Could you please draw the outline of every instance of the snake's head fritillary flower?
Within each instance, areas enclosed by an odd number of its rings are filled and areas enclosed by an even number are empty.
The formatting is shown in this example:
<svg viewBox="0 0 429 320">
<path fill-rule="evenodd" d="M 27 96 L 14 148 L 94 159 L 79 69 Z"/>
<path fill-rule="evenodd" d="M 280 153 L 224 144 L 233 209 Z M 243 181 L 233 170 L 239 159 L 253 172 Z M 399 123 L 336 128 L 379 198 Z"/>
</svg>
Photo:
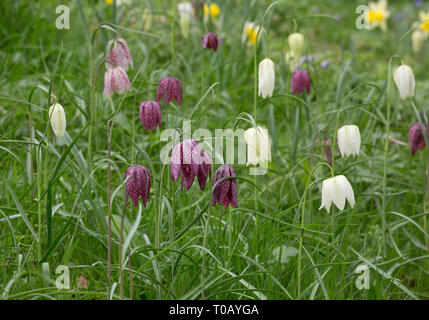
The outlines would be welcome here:
<svg viewBox="0 0 429 320">
<path fill-rule="evenodd" d="M 48 112 L 50 120 L 51 125 L 54 133 L 57 137 L 61 137 L 64 136 L 65 131 L 66 127 L 66 119 L 64 109 L 59 103 L 55 103 L 49 108 L 49 112 Z"/>
<path fill-rule="evenodd" d="M 412 49 L 414 53 L 418 53 L 421 49 L 423 45 L 424 41 L 426 37 L 425 32 L 421 30 L 417 29 L 415 30 L 414 30 L 411 36 L 412 42 Z"/>
<path fill-rule="evenodd" d="M 296 70 L 292 73 L 291 84 L 291 90 L 292 94 L 298 94 L 298 95 L 302 93 L 304 89 L 306 90 L 307 94 L 310 93 L 311 86 L 311 82 L 309 74 L 307 70 Z"/>
<path fill-rule="evenodd" d="M 216 202 L 225 207 L 226 209 L 229 204 L 233 207 L 237 207 L 237 186 L 236 175 L 234 169 L 228 164 L 224 164 L 215 172 L 215 176 L 212 185 L 215 186 L 212 197 L 212 206 L 215 206 Z M 223 180 L 223 178 L 227 178 Z"/>
<path fill-rule="evenodd" d="M 126 73 L 123 68 L 119 67 L 113 68 L 108 68 L 105 73 L 104 78 L 104 94 L 107 96 L 111 96 L 115 90 L 119 94 L 125 93 L 130 87 L 130 82 Z"/>
<path fill-rule="evenodd" d="M 210 33 L 203 35 L 202 38 L 201 42 L 203 48 L 212 49 L 216 52 L 218 48 L 219 42 L 220 44 L 223 42 L 222 39 L 215 34 L 211 32 Z"/>
<path fill-rule="evenodd" d="M 164 77 L 160 82 L 158 86 L 157 91 L 156 101 L 158 102 L 164 97 L 165 104 L 169 104 L 174 98 L 180 106 L 181 104 L 182 106 L 182 88 L 180 80 L 178 78 L 170 77 Z"/>
<path fill-rule="evenodd" d="M 259 89 L 258 94 L 263 97 L 261 98 L 271 97 L 274 89 L 275 81 L 275 67 L 273 61 L 268 58 L 267 58 L 263 60 L 262 60 L 259 65 Z"/>
<path fill-rule="evenodd" d="M 300 58 L 302 54 L 304 46 L 304 38 L 303 34 L 299 33 L 293 33 L 288 36 L 288 41 L 290 49 L 291 55 L 294 57 L 295 61 L 299 61 Z"/>
<path fill-rule="evenodd" d="M 329 214 L 332 202 L 336 205 L 338 209 L 342 211 L 344 208 L 347 199 L 352 209 L 355 204 L 355 199 L 353 190 L 351 185 L 345 176 L 339 175 L 334 177 L 324 180 L 322 184 L 322 202 L 319 210 L 324 207 Z"/>
<path fill-rule="evenodd" d="M 332 166 L 332 145 L 331 141 L 327 138 L 324 138 L 322 142 L 323 150 L 323 151 L 325 155 L 326 160 L 329 165 Z"/>
<path fill-rule="evenodd" d="M 390 14 L 390 13 L 387 9 L 387 0 L 379 0 L 377 3 L 373 2 L 369 2 L 368 7 L 369 5 L 368 15 L 367 13 L 366 20 L 367 20 L 369 24 L 371 29 L 376 27 L 379 26 L 383 32 L 387 31 L 387 19 L 389 18 Z"/>
<path fill-rule="evenodd" d="M 419 123 L 415 123 L 410 127 L 409 134 L 409 144 L 412 157 L 419 150 L 423 150 L 426 144 L 425 145 L 425 140 Z M 425 124 L 426 137 L 429 138 L 429 124 Z"/>
<path fill-rule="evenodd" d="M 189 25 L 191 20 L 195 13 L 194 14 L 194 9 L 193 5 L 189 2 L 180 2 L 177 7 L 178 9 L 180 25 L 182 33 L 184 37 L 184 38 L 188 38 L 189 34 Z"/>
<path fill-rule="evenodd" d="M 129 67 L 133 68 L 133 62 L 132 57 L 130 51 L 126 42 L 123 38 L 118 38 L 109 41 L 107 47 L 106 52 L 107 50 L 106 57 L 107 55 L 106 62 L 106 68 L 113 68 L 117 66 L 122 68 L 127 72 Z"/>
<path fill-rule="evenodd" d="M 259 127 L 252 127 L 248 129 L 244 132 L 244 138 L 247 145 L 248 149 L 247 165 L 254 165 L 263 164 L 271 160 L 271 152 L 269 135 L 267 129 L 257 126 Z"/>
<path fill-rule="evenodd" d="M 172 150 L 171 163 L 171 180 L 177 180 L 180 174 L 182 175 L 181 184 L 181 188 L 183 191 L 183 186 L 185 186 L 185 190 L 189 190 L 192 185 L 196 175 L 198 174 L 199 166 L 201 162 L 200 160 L 201 150 L 197 143 L 193 140 L 187 139 L 174 146 Z"/>
<path fill-rule="evenodd" d="M 361 144 L 361 139 L 360 134 L 359 127 L 355 125 L 345 125 L 338 129 L 337 133 L 339 150 L 342 156 L 359 155 L 360 148 Z"/>
<path fill-rule="evenodd" d="M 146 167 L 139 165 L 132 165 L 127 169 L 125 173 L 126 183 L 126 201 L 128 201 L 128 197 L 131 197 L 133 204 L 137 208 L 139 198 L 141 197 L 144 207 L 150 198 L 149 196 L 151 183 L 151 177 L 149 171 Z"/>
<path fill-rule="evenodd" d="M 212 163 L 211 158 L 208 153 L 205 152 L 201 150 L 198 161 L 198 169 L 197 176 L 200 188 L 202 190 L 204 189 L 206 184 L 207 178 L 209 175 L 211 178 Z"/>
<path fill-rule="evenodd" d="M 395 71 L 393 75 L 394 81 L 397 87 L 401 97 L 401 99 L 406 100 L 406 99 L 414 96 L 415 84 L 415 80 L 412 68 L 406 65 L 400 65 Z"/>
<path fill-rule="evenodd" d="M 145 101 L 140 104 L 140 119 L 143 126 L 148 130 L 155 130 L 158 124 L 160 127 L 161 123 L 162 115 L 161 111 L 161 107 L 159 103 L 155 101 Z"/>
</svg>

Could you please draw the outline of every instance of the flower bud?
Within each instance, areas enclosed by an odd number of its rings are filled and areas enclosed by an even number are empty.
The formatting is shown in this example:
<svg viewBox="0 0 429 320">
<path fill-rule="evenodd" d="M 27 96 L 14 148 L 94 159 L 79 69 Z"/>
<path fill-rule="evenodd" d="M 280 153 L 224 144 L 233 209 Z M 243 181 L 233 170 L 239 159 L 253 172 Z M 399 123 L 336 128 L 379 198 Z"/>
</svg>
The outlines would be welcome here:
<svg viewBox="0 0 429 320">
<path fill-rule="evenodd" d="M 342 156 L 359 155 L 360 148 L 361 144 L 361 140 L 359 128 L 355 125 L 345 125 L 338 129 L 337 133 L 338 143 L 339 149 Z"/>
<path fill-rule="evenodd" d="M 275 67 L 273 61 L 267 58 L 263 60 L 262 60 L 259 65 L 259 95 L 263 97 L 261 98 L 271 97 L 274 89 L 275 81 Z"/>
<path fill-rule="evenodd" d="M 323 151 L 325 155 L 326 160 L 329 165 L 332 166 L 332 145 L 331 141 L 327 138 L 324 138 L 322 142 L 323 150 Z"/>
<path fill-rule="evenodd" d="M 424 137 L 419 123 L 415 123 L 410 127 L 409 134 L 409 144 L 412 157 L 419 150 L 423 150 L 426 145 Z M 426 137 L 429 138 L 429 124 L 424 124 L 424 126 L 426 133 Z"/>
<path fill-rule="evenodd" d="M 322 202 L 319 210 L 324 207 L 329 214 L 332 201 L 341 212 L 344 208 L 347 199 L 352 208 L 354 207 L 355 203 L 354 193 L 351 185 L 345 176 L 341 175 L 324 180 L 322 184 Z"/>
<path fill-rule="evenodd" d="M 65 132 L 66 126 L 66 120 L 65 113 L 63 107 L 58 103 L 54 103 L 49 109 L 49 116 L 51 125 L 55 136 L 59 137 L 63 137 Z"/>
<path fill-rule="evenodd" d="M 400 95 L 403 100 L 405 100 L 408 98 L 413 97 L 415 88 L 415 80 L 414 75 L 412 70 L 409 66 L 405 65 L 400 65 L 395 71 L 393 77 L 396 85 L 399 91 Z"/>
</svg>

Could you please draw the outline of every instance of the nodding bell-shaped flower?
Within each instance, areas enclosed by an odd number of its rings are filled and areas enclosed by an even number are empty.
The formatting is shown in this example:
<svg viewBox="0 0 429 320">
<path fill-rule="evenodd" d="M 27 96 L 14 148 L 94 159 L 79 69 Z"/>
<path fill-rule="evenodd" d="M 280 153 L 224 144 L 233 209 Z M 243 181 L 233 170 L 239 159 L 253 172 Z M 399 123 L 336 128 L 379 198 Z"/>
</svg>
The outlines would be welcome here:
<svg viewBox="0 0 429 320">
<path fill-rule="evenodd" d="M 418 53 L 421 49 L 425 40 L 426 36 L 425 32 L 419 29 L 417 29 L 412 33 L 411 37 L 412 41 L 412 49 L 414 53 Z"/>
<path fill-rule="evenodd" d="M 109 41 L 107 45 L 106 62 L 106 68 L 113 68 L 117 66 L 122 68 L 127 72 L 129 67 L 133 68 L 133 62 L 131 54 L 126 42 L 123 38 L 118 38 Z"/>
<path fill-rule="evenodd" d="M 128 197 L 131 197 L 133 204 L 137 208 L 139 198 L 141 197 L 144 207 L 150 198 L 149 196 L 151 183 L 151 177 L 149 171 L 146 167 L 139 165 L 132 165 L 127 169 L 125 173 L 126 183 L 126 201 L 128 201 Z"/>
<path fill-rule="evenodd" d="M 59 137 L 63 137 L 65 132 L 66 126 L 66 119 L 64 110 L 62 106 L 58 103 L 54 103 L 49 109 L 49 116 L 51 125 L 55 136 Z"/>
<path fill-rule="evenodd" d="M 206 184 L 207 178 L 209 176 L 211 177 L 212 162 L 210 156 L 205 152 L 201 150 L 200 154 L 199 161 L 197 176 L 200 188 L 202 190 L 204 189 Z"/>
<path fill-rule="evenodd" d="M 323 151 L 325 155 L 326 160 L 329 165 L 332 166 L 332 145 L 331 141 L 327 138 L 324 138 L 322 142 L 323 150 Z"/>
<path fill-rule="evenodd" d="M 203 35 L 202 38 L 201 42 L 203 48 L 212 49 L 216 52 L 218 48 L 219 43 L 222 44 L 223 40 L 215 34 L 210 32 L 210 33 Z"/>
<path fill-rule="evenodd" d="M 212 206 L 215 206 L 216 202 L 225 207 L 226 209 L 229 204 L 233 207 L 237 207 L 237 186 L 236 175 L 234 169 L 228 164 L 224 164 L 215 172 L 215 176 L 212 185 L 215 186 L 212 196 Z M 224 178 L 229 178 L 231 179 L 226 179 L 219 181 Z"/>
<path fill-rule="evenodd" d="M 409 143 L 412 157 L 419 150 L 423 150 L 426 145 L 424 137 L 419 123 L 415 123 L 410 127 L 409 134 Z M 424 127 L 426 132 L 426 136 L 429 140 L 429 124 L 424 124 Z"/>
<path fill-rule="evenodd" d="M 115 90 L 119 94 L 125 93 L 130 87 L 130 82 L 126 73 L 123 68 L 119 67 L 113 68 L 108 68 L 105 73 L 104 78 L 104 94 L 107 96 L 111 96 Z"/>
<path fill-rule="evenodd" d="M 327 179 L 323 181 L 322 186 L 322 201 L 321 205 L 319 209 L 325 208 L 329 214 L 332 201 L 341 212 L 344 208 L 347 199 L 352 208 L 354 207 L 355 203 L 354 193 L 351 185 L 345 176 L 339 175 Z"/>
<path fill-rule="evenodd" d="M 263 164 L 267 162 L 271 161 L 271 152 L 269 135 L 267 129 L 258 126 L 257 128 L 253 127 L 248 129 L 244 132 L 244 138 L 246 143 L 248 147 L 247 150 L 248 150 L 247 165 L 254 165 Z"/>
<path fill-rule="evenodd" d="M 262 60 L 259 65 L 259 94 L 262 98 L 271 97 L 274 89 L 275 81 L 275 67 L 273 61 L 268 58 L 267 58 L 263 60 Z"/>
<path fill-rule="evenodd" d="M 309 74 L 307 70 L 296 70 L 292 73 L 291 84 L 291 90 L 292 94 L 301 94 L 305 88 L 308 95 L 310 92 L 311 86 L 311 82 Z"/>
<path fill-rule="evenodd" d="M 300 58 L 302 54 L 304 46 L 304 38 L 303 34 L 299 33 L 293 33 L 288 36 L 288 41 L 290 49 L 290 53 L 292 57 L 293 57 L 295 61 L 299 61 Z"/>
<path fill-rule="evenodd" d="M 199 170 L 199 166 L 201 163 L 201 150 L 197 143 L 193 140 L 188 139 L 181 142 L 173 147 L 172 151 L 171 162 L 171 181 L 177 180 L 181 172 L 182 177 L 181 180 L 181 188 L 183 191 L 183 185 L 187 191 L 192 185 L 196 175 L 197 175 Z"/>
<path fill-rule="evenodd" d="M 189 24 L 191 20 L 194 15 L 194 9 L 193 5 L 189 2 L 182 2 L 177 5 L 179 15 L 180 23 L 181 30 L 184 37 L 184 38 L 188 38 L 189 34 Z"/>
<path fill-rule="evenodd" d="M 182 87 L 179 79 L 178 78 L 168 77 L 164 77 L 160 82 L 158 86 L 157 91 L 156 101 L 158 102 L 164 97 L 165 104 L 169 104 L 174 98 L 180 106 L 181 104 L 182 106 Z"/>
<path fill-rule="evenodd" d="M 148 130 L 155 130 L 157 126 L 157 125 L 161 126 L 162 113 L 161 112 L 161 107 L 159 103 L 155 101 L 145 101 L 140 104 L 140 119 L 143 126 Z"/>
<path fill-rule="evenodd" d="M 338 129 L 337 133 L 338 141 L 338 146 L 342 157 L 346 156 L 355 155 L 359 155 L 360 148 L 361 144 L 361 140 L 360 133 L 358 126 L 354 125 L 345 125 Z"/>
<path fill-rule="evenodd" d="M 415 80 L 414 75 L 412 70 L 409 66 L 405 65 L 400 65 L 395 71 L 393 77 L 401 97 L 401 99 L 406 100 L 406 99 L 414 96 L 415 84 Z"/>
</svg>

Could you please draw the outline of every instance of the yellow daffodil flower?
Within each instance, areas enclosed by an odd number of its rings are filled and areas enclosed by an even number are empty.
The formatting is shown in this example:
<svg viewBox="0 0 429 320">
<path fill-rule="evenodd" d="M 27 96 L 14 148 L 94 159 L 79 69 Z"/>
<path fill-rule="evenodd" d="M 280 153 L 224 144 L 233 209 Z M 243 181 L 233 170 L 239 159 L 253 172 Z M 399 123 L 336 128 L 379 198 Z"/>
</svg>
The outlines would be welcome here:
<svg viewBox="0 0 429 320">
<path fill-rule="evenodd" d="M 246 22 L 244 26 L 242 38 L 243 43 L 245 41 L 249 42 L 247 43 L 251 45 L 252 45 L 256 44 L 257 38 L 261 37 L 260 36 L 258 37 L 259 26 L 256 25 L 252 22 Z"/>
<path fill-rule="evenodd" d="M 426 13 L 422 11 L 420 11 L 419 13 L 420 23 L 421 21 L 420 29 L 427 33 L 429 32 L 429 12 Z"/>
<path fill-rule="evenodd" d="M 379 0 L 377 3 L 373 2 L 369 2 L 369 9 L 367 19 L 370 25 L 371 29 L 376 27 L 379 26 L 384 32 L 387 31 L 387 19 L 389 18 L 390 14 L 390 13 L 387 9 L 387 0 Z"/>
<path fill-rule="evenodd" d="M 203 8 L 204 14 L 205 21 L 206 20 L 208 20 L 208 16 L 210 16 L 212 20 L 213 21 L 219 15 L 221 11 L 219 6 L 217 4 L 213 3 L 210 6 L 206 4 L 205 3 Z"/>
</svg>

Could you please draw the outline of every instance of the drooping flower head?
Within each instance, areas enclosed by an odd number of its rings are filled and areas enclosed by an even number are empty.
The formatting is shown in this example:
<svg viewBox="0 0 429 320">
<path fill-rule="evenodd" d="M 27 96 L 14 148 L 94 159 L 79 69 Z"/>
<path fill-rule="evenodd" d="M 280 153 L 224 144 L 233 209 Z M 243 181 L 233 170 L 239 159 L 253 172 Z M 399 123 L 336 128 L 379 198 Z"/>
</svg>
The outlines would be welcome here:
<svg viewBox="0 0 429 320">
<path fill-rule="evenodd" d="M 298 94 L 298 95 L 302 93 L 304 89 L 306 90 L 307 94 L 310 93 L 311 86 L 311 82 L 309 74 L 307 70 L 296 70 L 292 73 L 291 84 L 291 90 L 292 94 Z"/>
<path fill-rule="evenodd" d="M 157 125 L 161 126 L 162 113 L 161 112 L 161 107 L 159 103 L 155 101 L 145 101 L 140 104 L 140 119 L 143 126 L 148 130 L 155 130 L 157 126 Z"/>
<path fill-rule="evenodd" d="M 230 203 L 232 207 L 237 207 L 237 186 L 236 175 L 234 169 L 228 164 L 224 164 L 215 172 L 215 176 L 212 185 L 215 186 L 212 197 L 212 206 L 215 206 L 216 203 L 218 203 L 226 208 Z M 226 177 L 228 179 L 221 180 Z"/>
<path fill-rule="evenodd" d="M 133 68 L 133 62 L 131 54 L 126 42 L 123 38 L 118 38 L 109 41 L 107 46 L 106 53 L 106 68 L 113 68 L 117 66 L 122 68 L 127 72 L 129 67 Z"/>
<path fill-rule="evenodd" d="M 151 177 L 149 171 L 146 167 L 139 165 L 132 165 L 126 170 L 125 174 L 125 178 L 128 178 L 126 182 L 126 201 L 128 201 L 128 197 L 131 197 L 133 204 L 137 208 L 139 198 L 141 197 L 144 207 L 150 198 L 149 196 L 151 183 Z"/>
<path fill-rule="evenodd" d="M 182 106 L 182 87 L 179 79 L 178 78 L 170 77 L 164 77 L 160 82 L 158 86 L 157 91 L 156 101 L 158 102 L 164 97 L 165 104 L 166 104 L 170 103 L 174 98 L 180 106 L 181 104 Z"/>
<path fill-rule="evenodd" d="M 182 33 L 184 37 L 184 38 L 188 38 L 189 34 L 189 25 L 192 18 L 195 14 L 193 5 L 189 2 L 181 2 L 177 5 L 180 21 L 180 25 Z"/>
<path fill-rule="evenodd" d="M 59 103 L 54 103 L 49 109 L 49 116 L 51 125 L 55 136 L 60 137 L 64 136 L 65 131 L 66 127 L 66 119 L 64 109 Z"/>
<path fill-rule="evenodd" d="M 409 144 L 412 157 L 419 150 L 423 150 L 425 146 L 426 146 L 424 137 L 419 123 L 415 123 L 410 127 L 409 132 Z M 424 124 L 425 129 L 426 133 L 426 137 L 429 138 L 429 124 Z"/>
<path fill-rule="evenodd" d="M 248 148 L 247 147 L 248 152 L 247 159 L 247 165 L 253 165 L 264 164 L 267 162 L 271 161 L 271 150 L 269 137 L 268 130 L 259 126 L 257 127 L 252 127 L 248 129 L 244 132 L 244 138 Z"/>
<path fill-rule="evenodd" d="M 206 184 L 207 178 L 209 175 L 211 178 L 212 163 L 211 159 L 208 153 L 205 152 L 201 150 L 200 154 L 199 161 L 197 176 L 200 188 L 202 190 L 204 189 Z"/>
<path fill-rule="evenodd" d="M 415 86 L 415 80 L 412 68 L 406 65 L 400 65 L 395 71 L 393 75 L 394 81 L 397 87 L 401 97 L 401 99 L 406 100 L 406 99 L 414 96 Z"/>
<path fill-rule="evenodd" d="M 339 175 L 334 177 L 324 180 L 322 184 L 322 202 L 319 210 L 324 207 L 329 214 L 332 202 L 336 205 L 338 209 L 342 211 L 344 208 L 347 199 L 352 208 L 354 207 L 355 203 L 354 193 L 351 185 L 345 176 Z"/>
<path fill-rule="evenodd" d="M 359 127 L 355 125 L 346 125 L 339 128 L 337 132 L 338 144 L 339 149 L 342 157 L 346 156 L 355 155 L 359 155 L 360 148 L 361 144 L 361 139 L 360 134 Z"/>
<path fill-rule="evenodd" d="M 260 62 L 259 67 L 259 87 L 258 94 L 263 97 L 261 98 L 271 97 L 274 89 L 275 81 L 275 67 L 273 61 L 268 58 L 266 58 Z"/>
<path fill-rule="evenodd" d="M 210 32 L 210 33 L 203 35 L 202 38 L 201 42 L 203 48 L 212 49 L 216 52 L 218 48 L 219 42 L 221 45 L 222 41 L 223 43 L 222 38 L 218 37 L 215 33 Z"/>
<path fill-rule="evenodd" d="M 369 2 L 368 6 L 369 6 L 368 14 L 367 14 L 366 18 L 369 24 L 371 29 L 376 27 L 379 26 L 383 32 L 387 31 L 387 19 L 389 18 L 390 14 L 390 13 L 387 9 L 387 0 L 379 0 L 378 3 L 373 2 Z"/>
<path fill-rule="evenodd" d="M 118 94 L 122 94 L 127 91 L 130 87 L 130 82 L 126 73 L 123 68 L 119 67 L 113 68 L 108 68 L 104 75 L 104 94 L 107 96 L 111 96 L 115 90 Z"/>
<path fill-rule="evenodd" d="M 187 139 L 174 146 L 172 150 L 171 163 L 171 180 L 177 180 L 180 174 L 182 175 L 181 182 L 181 189 L 183 190 L 184 185 L 186 190 L 189 190 L 199 170 L 199 166 L 201 163 L 201 150 L 197 143 L 193 140 Z"/>
</svg>

